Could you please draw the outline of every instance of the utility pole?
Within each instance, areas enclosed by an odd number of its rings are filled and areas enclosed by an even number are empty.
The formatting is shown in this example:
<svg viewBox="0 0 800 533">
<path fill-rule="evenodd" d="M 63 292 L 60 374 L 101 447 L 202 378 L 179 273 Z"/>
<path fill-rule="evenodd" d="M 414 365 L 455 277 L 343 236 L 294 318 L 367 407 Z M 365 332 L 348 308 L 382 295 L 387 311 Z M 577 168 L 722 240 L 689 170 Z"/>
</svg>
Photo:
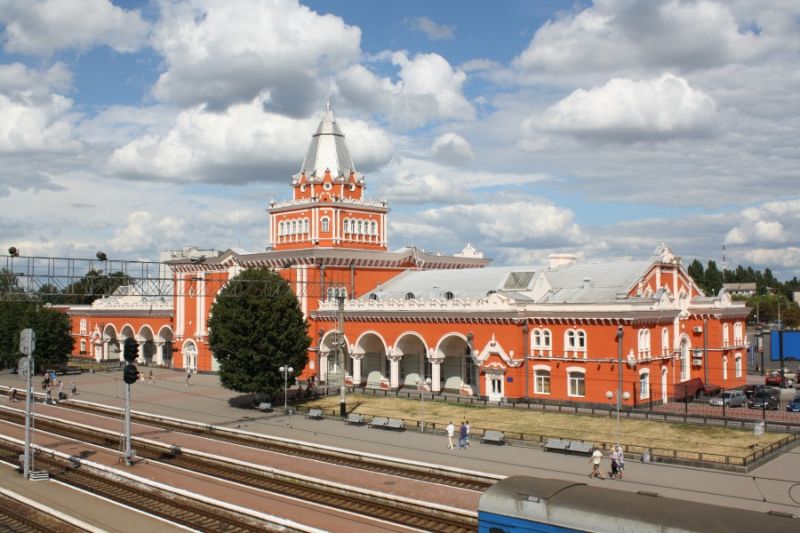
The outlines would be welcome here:
<svg viewBox="0 0 800 533">
<path fill-rule="evenodd" d="M 334 288 L 334 295 L 337 301 L 337 318 L 338 340 L 340 383 L 340 414 L 343 418 L 347 416 L 346 401 L 346 388 L 345 381 L 346 377 L 345 360 L 345 348 L 346 346 L 344 332 L 344 308 L 346 296 L 346 289 L 342 286 Z"/>
<path fill-rule="evenodd" d="M 25 427 L 24 460 L 23 458 L 23 474 L 25 479 L 30 479 L 31 465 L 31 431 L 32 419 L 33 387 L 34 359 L 33 355 L 35 348 L 35 342 L 36 338 L 35 333 L 32 329 L 28 328 L 22 331 L 20 337 L 20 352 L 27 356 L 26 371 L 26 404 Z"/>
</svg>

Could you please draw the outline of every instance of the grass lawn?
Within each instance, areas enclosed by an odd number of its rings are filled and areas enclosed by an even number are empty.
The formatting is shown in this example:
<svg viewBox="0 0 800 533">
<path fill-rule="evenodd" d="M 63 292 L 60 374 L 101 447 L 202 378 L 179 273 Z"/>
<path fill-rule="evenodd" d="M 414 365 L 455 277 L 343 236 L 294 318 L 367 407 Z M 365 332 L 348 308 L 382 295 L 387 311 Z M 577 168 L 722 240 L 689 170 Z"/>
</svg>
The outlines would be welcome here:
<svg viewBox="0 0 800 533">
<path fill-rule="evenodd" d="M 443 429 L 450 420 L 458 426 L 462 420 L 469 420 L 475 434 L 480 434 L 485 429 L 505 431 L 509 438 L 518 438 L 539 442 L 541 437 L 559 437 L 593 442 L 607 447 L 616 441 L 616 416 L 611 417 L 531 411 L 523 409 L 501 408 L 425 400 L 424 405 L 425 426 Z M 621 440 L 629 451 L 636 452 L 649 447 L 653 456 L 664 455 L 695 459 L 702 453 L 706 461 L 724 461 L 724 455 L 734 459 L 748 456 L 756 449 L 777 442 L 789 434 L 768 432 L 757 438 L 752 431 L 712 426 L 658 422 L 621 418 Z M 407 427 L 415 427 L 420 418 L 420 400 L 350 394 L 347 398 L 348 411 L 357 412 L 369 417 L 374 415 L 405 419 Z M 329 396 L 304 403 L 305 408 L 317 407 L 327 412 L 338 412 L 339 396 Z"/>
</svg>

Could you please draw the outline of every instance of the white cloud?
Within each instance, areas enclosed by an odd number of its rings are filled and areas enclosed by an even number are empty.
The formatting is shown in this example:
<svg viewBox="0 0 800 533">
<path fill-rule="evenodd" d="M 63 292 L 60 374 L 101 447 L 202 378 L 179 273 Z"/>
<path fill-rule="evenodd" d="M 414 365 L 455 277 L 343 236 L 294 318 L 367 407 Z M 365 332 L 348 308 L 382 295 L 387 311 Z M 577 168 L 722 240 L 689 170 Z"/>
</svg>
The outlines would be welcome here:
<svg viewBox="0 0 800 533">
<path fill-rule="evenodd" d="M 527 123 L 528 127 L 537 127 L 549 131 L 600 140 L 632 141 L 703 135 L 713 130 L 717 120 L 717 106 L 713 99 L 703 92 L 692 88 L 686 79 L 668 73 L 658 78 L 636 81 L 628 79 L 614 78 L 602 86 L 588 90 L 579 89 L 545 110 L 541 117 L 531 117 Z"/>
<path fill-rule="evenodd" d="M 3 118 L 0 122 L 0 153 L 13 154 L 74 151 L 80 148 L 80 143 L 73 137 L 73 124 L 69 114 L 73 103 L 70 99 L 57 95 L 52 95 L 48 101 L 38 105 L 28 105 L 14 101 L 0 93 L 0 114 Z"/>
<path fill-rule="evenodd" d="M 263 100 L 257 97 L 251 103 L 234 105 L 221 113 L 208 112 L 202 107 L 195 107 L 181 112 L 169 132 L 147 132 L 115 150 L 109 159 L 108 168 L 112 172 L 125 178 L 166 180 L 174 182 L 211 182 L 229 184 L 238 184 L 259 181 L 286 182 L 299 168 L 310 141 L 310 132 L 314 132 L 318 122 L 318 117 L 300 120 L 264 111 Z M 383 164 L 392 156 L 391 142 L 384 132 L 360 121 L 339 121 L 352 149 L 358 170 L 374 168 Z"/>
<path fill-rule="evenodd" d="M 436 23 L 429 18 L 424 16 L 422 17 L 415 17 L 406 19 L 407 23 L 412 30 L 418 31 L 424 33 L 431 41 L 444 40 L 451 40 L 454 38 L 455 28 L 454 26 L 442 25 Z"/>
<path fill-rule="evenodd" d="M 0 23 L 5 24 L 4 39 L 4 49 L 8 52 L 47 56 L 60 49 L 71 49 L 86 50 L 95 46 L 106 45 L 120 52 L 129 52 L 137 50 L 143 46 L 148 30 L 148 25 L 141 17 L 138 11 L 125 10 L 112 4 L 109 0 L 0 0 Z"/>
<path fill-rule="evenodd" d="M 150 249 L 158 245 L 162 246 L 167 243 L 174 242 L 183 234 L 186 221 L 172 216 L 154 216 L 151 212 L 141 211 L 134 211 L 127 216 L 127 225 L 115 231 L 115 236 L 108 241 L 112 251 L 128 254 Z"/>
<path fill-rule="evenodd" d="M 441 135 L 434 140 L 431 150 L 431 153 L 434 158 L 445 163 L 457 164 L 467 162 L 473 159 L 474 155 L 470 143 L 462 136 L 452 132 L 448 132 Z"/>
<path fill-rule="evenodd" d="M 396 214 L 391 225 L 392 238 L 407 242 L 416 242 L 426 249 L 441 250 L 452 250 L 454 242 L 460 250 L 467 241 L 491 257 L 501 248 L 513 247 L 522 249 L 559 248 L 566 246 L 579 246 L 588 243 L 589 237 L 574 220 L 574 214 L 569 210 L 544 202 L 514 201 L 496 203 L 489 201 L 480 204 L 470 205 L 460 204 L 425 210 L 409 215 Z"/>
<path fill-rule="evenodd" d="M 224 2 L 209 0 L 193 0 L 182 3 L 162 3 L 162 17 L 156 26 L 152 41 L 154 46 L 164 57 L 166 68 L 152 91 L 159 100 L 189 106 L 206 103 L 210 109 L 221 110 L 235 103 L 248 102 L 261 93 L 269 94 L 264 103 L 271 109 L 296 117 L 302 116 L 319 107 L 329 89 L 327 79 L 334 72 L 341 70 L 358 58 L 360 53 L 360 29 L 345 24 L 341 18 L 331 15 L 319 15 L 294 0 L 232 0 Z"/>
<path fill-rule="evenodd" d="M 514 64 L 518 69 L 535 77 L 551 74 L 574 75 L 602 72 L 658 71 L 666 69 L 684 71 L 720 66 L 732 62 L 753 61 L 772 51 L 777 51 L 779 43 L 772 39 L 773 30 L 783 32 L 776 23 L 762 17 L 759 34 L 743 28 L 754 19 L 738 21 L 730 6 L 724 3 L 706 1 L 684 2 L 673 0 L 656 1 L 608 0 L 596 0 L 591 7 L 575 12 L 566 12 L 538 29 L 528 47 L 515 59 Z"/>
<path fill-rule="evenodd" d="M 337 77 L 337 86 L 342 97 L 353 106 L 372 112 L 379 112 L 401 127 L 417 127 L 432 121 L 451 119 L 470 120 L 474 118 L 474 109 L 462 94 L 462 87 L 467 78 L 465 73 L 452 67 L 447 60 L 437 54 L 418 54 L 411 59 L 406 52 L 393 52 L 388 56 L 392 64 L 398 68 L 398 81 L 394 82 L 389 78 L 380 78 L 361 65 L 354 65 L 342 71 Z"/>
<path fill-rule="evenodd" d="M 53 91 L 64 92 L 70 88 L 72 79 L 72 72 L 62 63 L 57 63 L 44 70 L 31 69 L 20 63 L 12 63 L 10 64 L 0 64 L 0 93 L 5 95 L 15 100 L 29 105 L 49 101 Z"/>
<path fill-rule="evenodd" d="M 792 270 L 796 273 L 800 265 L 800 247 L 791 246 L 786 248 L 774 249 L 757 248 L 745 250 L 743 254 L 744 259 L 749 263 L 761 267 L 770 267 L 775 272 L 777 266 Z"/>
<path fill-rule="evenodd" d="M 800 231 L 800 199 L 792 199 L 792 200 L 769 202 L 756 207 L 751 207 L 742 211 L 740 223 L 728 232 L 725 239 L 726 244 L 737 246 L 743 246 L 765 248 L 765 245 L 780 245 L 792 241 Z"/>
</svg>

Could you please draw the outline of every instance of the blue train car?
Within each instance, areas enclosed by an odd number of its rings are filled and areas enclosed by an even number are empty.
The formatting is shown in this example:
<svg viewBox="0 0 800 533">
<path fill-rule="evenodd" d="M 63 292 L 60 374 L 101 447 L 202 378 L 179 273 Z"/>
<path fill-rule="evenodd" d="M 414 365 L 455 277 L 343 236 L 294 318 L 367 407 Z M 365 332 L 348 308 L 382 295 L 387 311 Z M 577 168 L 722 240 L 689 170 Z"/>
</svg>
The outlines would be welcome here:
<svg viewBox="0 0 800 533">
<path fill-rule="evenodd" d="M 634 493 L 562 480 L 517 476 L 512 476 L 496 483 L 484 492 L 479 503 L 479 533 L 615 532 L 636 533 L 674 533 L 685 532 L 708 533 L 734 533 L 738 532 L 779 533 L 800 531 L 800 519 L 789 515 L 756 512 L 663 497 L 654 494 Z"/>
</svg>

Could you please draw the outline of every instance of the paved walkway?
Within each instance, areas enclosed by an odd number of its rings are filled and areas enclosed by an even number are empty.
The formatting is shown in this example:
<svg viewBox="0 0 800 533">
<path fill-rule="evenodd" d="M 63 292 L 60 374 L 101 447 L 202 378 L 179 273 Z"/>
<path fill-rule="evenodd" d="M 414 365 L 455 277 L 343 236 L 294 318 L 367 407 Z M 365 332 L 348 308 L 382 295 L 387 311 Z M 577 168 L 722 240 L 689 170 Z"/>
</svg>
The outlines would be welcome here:
<svg viewBox="0 0 800 533">
<path fill-rule="evenodd" d="M 763 511 L 774 510 L 800 514 L 800 449 L 787 451 L 771 462 L 746 475 L 679 466 L 627 462 L 625 481 L 588 480 L 590 466 L 586 457 L 547 453 L 537 448 L 472 444 L 467 450 L 446 450 L 446 436 L 421 434 L 414 431 L 396 432 L 345 425 L 339 420 L 308 420 L 301 416 L 284 416 L 279 408 L 276 413 L 259 413 L 253 410 L 233 407 L 228 402 L 239 395 L 220 388 L 216 375 L 194 375 L 191 386 L 184 385 L 185 373 L 155 369 L 156 383 L 137 383 L 132 386 L 133 409 L 176 417 L 350 449 L 504 475 L 521 474 L 568 479 L 632 491 L 647 490 L 671 497 Z M 121 372 L 67 376 L 67 381 L 75 379 L 79 392 L 78 398 L 122 407 L 124 394 Z M 0 384 L 21 387 L 21 378 L 15 375 L 1 374 Z"/>
</svg>

